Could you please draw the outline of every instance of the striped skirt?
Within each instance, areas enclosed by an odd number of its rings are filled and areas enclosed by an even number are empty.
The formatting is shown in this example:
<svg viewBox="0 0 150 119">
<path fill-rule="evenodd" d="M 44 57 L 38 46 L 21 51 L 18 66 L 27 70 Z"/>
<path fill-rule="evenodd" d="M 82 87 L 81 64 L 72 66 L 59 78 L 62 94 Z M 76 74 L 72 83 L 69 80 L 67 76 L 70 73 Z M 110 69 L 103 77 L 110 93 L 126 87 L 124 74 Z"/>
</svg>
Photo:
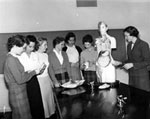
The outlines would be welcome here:
<svg viewBox="0 0 150 119">
<path fill-rule="evenodd" d="M 62 84 L 66 82 L 69 81 L 69 76 L 67 72 L 62 73 L 56 74 L 55 73 L 56 79 L 60 82 L 58 83 Z"/>
</svg>

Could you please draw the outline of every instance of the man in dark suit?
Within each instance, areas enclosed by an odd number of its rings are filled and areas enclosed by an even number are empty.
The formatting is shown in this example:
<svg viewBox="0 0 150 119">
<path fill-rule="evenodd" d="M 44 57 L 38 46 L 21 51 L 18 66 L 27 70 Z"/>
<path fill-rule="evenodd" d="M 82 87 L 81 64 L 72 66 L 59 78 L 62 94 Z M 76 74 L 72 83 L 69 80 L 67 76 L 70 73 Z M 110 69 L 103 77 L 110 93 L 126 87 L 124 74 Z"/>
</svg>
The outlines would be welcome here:
<svg viewBox="0 0 150 119">
<path fill-rule="evenodd" d="M 125 69 L 129 71 L 129 85 L 131 85 L 135 87 L 143 90 L 150 91 L 150 87 L 149 70 L 148 72 L 147 67 L 150 63 L 150 51 L 148 43 L 147 43 L 139 38 L 139 31 L 133 26 L 129 26 L 125 28 L 123 32 L 124 32 L 125 39 L 126 39 L 128 43 L 127 48 L 127 55 L 128 59 L 127 60 L 123 66 Z"/>
</svg>

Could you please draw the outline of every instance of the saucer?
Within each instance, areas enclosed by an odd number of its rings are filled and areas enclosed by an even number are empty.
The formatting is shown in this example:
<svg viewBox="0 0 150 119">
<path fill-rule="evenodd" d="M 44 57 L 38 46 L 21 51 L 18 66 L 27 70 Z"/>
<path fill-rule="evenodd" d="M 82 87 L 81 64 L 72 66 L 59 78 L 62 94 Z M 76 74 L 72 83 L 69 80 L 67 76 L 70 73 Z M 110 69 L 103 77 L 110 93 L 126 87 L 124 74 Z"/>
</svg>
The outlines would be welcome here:
<svg viewBox="0 0 150 119">
<path fill-rule="evenodd" d="M 110 88 L 110 85 L 108 84 L 103 84 L 98 87 L 100 89 L 105 89 Z"/>
</svg>

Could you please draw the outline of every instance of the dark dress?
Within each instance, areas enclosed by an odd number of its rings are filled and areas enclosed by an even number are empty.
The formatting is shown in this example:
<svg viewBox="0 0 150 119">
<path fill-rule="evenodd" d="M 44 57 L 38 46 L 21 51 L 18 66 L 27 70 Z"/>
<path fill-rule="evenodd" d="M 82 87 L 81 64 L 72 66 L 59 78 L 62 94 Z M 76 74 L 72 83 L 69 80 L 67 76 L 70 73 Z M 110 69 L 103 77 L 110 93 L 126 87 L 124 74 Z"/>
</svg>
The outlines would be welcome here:
<svg viewBox="0 0 150 119">
<path fill-rule="evenodd" d="M 44 112 L 44 108 L 43 106 L 41 93 L 39 84 L 38 80 L 36 76 L 33 76 L 30 81 L 27 82 L 27 93 L 30 106 L 31 114 L 33 119 L 45 119 Z"/>
<path fill-rule="evenodd" d="M 131 49 L 132 43 L 129 43 L 127 47 L 127 54 L 128 58 L 127 62 L 129 63 L 133 63 L 134 66 L 130 69 L 129 70 L 129 84 L 135 87 L 143 90 L 150 91 L 150 86 L 149 71 L 148 72 L 147 67 L 150 63 L 150 52 L 148 43 L 146 43 L 146 42 L 139 39 L 137 39 L 134 45 L 133 49 Z"/>
</svg>

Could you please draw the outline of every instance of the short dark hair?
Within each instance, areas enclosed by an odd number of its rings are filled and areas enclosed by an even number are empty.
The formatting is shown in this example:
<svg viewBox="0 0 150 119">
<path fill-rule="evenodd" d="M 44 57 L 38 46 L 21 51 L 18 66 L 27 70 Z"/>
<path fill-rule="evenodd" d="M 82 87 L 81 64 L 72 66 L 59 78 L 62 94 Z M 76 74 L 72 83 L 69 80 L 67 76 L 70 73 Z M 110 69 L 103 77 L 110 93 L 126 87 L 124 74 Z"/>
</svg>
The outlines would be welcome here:
<svg viewBox="0 0 150 119">
<path fill-rule="evenodd" d="M 35 46 L 35 48 L 36 52 L 43 43 L 45 40 L 47 43 L 47 38 L 41 37 L 40 36 L 37 40 L 37 42 Z"/>
<path fill-rule="evenodd" d="M 54 49 L 56 45 L 61 43 L 62 42 L 66 40 L 62 37 L 58 37 L 58 35 L 53 41 L 53 47 Z"/>
<path fill-rule="evenodd" d="M 83 45 L 85 42 L 93 43 L 93 39 L 92 35 L 88 34 L 84 36 L 83 36 L 82 41 Z"/>
<path fill-rule="evenodd" d="M 133 26 L 129 26 L 127 27 L 122 31 L 125 32 L 126 32 L 130 34 L 130 36 L 139 37 L 139 33 L 138 29 Z"/>
<path fill-rule="evenodd" d="M 21 47 L 26 43 L 25 36 L 21 35 L 14 35 L 16 36 L 9 37 L 7 43 L 7 48 L 9 52 L 12 48 L 12 47 L 16 45 L 16 46 Z"/>
<path fill-rule="evenodd" d="M 69 41 L 71 37 L 74 37 L 75 42 L 76 40 L 76 36 L 73 32 L 69 32 L 69 34 L 68 32 L 65 38 L 65 42 L 68 43 L 68 39 Z"/>
<path fill-rule="evenodd" d="M 32 42 L 36 43 L 37 41 L 35 36 L 33 35 L 27 35 L 26 37 L 26 41 L 27 45 L 31 44 L 29 43 Z"/>
</svg>

